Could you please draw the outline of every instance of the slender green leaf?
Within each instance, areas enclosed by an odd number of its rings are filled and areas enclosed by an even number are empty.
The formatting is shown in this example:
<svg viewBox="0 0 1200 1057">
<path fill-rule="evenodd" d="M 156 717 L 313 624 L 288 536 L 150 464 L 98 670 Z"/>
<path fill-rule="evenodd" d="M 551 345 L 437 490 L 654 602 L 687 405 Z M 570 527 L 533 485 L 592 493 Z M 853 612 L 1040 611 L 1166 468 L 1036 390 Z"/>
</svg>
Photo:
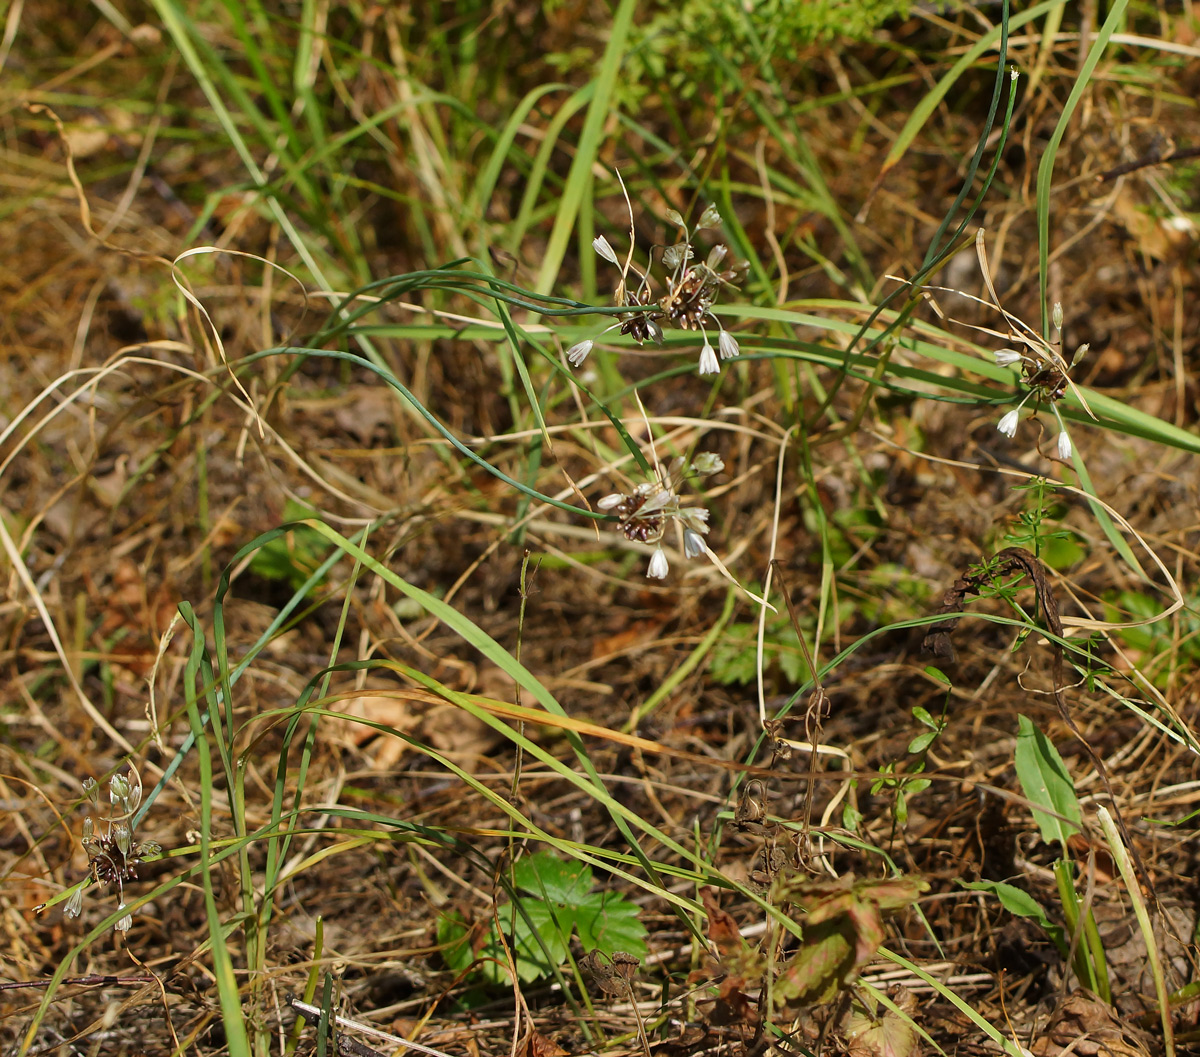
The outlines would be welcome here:
<svg viewBox="0 0 1200 1057">
<path fill-rule="evenodd" d="M 1059 146 L 1076 108 L 1111 37 L 1121 23 L 1128 0 L 1113 0 L 1108 16 L 1098 32 L 1085 60 L 1080 69 L 1062 112 L 1039 163 L 1036 189 L 1039 259 L 1039 299 L 1042 315 L 1042 337 L 1050 338 L 1051 310 L 1048 300 L 1049 223 L 1051 186 L 1055 160 Z"/>
</svg>

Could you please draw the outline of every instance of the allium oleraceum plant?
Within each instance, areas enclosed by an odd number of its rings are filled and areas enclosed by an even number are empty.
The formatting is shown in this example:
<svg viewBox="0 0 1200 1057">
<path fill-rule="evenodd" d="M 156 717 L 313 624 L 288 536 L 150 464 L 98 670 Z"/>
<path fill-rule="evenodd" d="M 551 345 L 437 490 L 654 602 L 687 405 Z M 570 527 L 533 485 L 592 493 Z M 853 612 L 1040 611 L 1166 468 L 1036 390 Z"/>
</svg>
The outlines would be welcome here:
<svg viewBox="0 0 1200 1057">
<path fill-rule="evenodd" d="M 995 307 L 1009 325 L 1008 335 L 987 327 L 972 325 L 972 329 L 1015 343 L 1019 347 L 1004 349 L 994 353 L 995 362 L 1000 366 L 1020 366 L 1022 374 L 1021 380 L 1027 391 L 1015 408 L 1004 414 L 997 424 L 997 429 L 1009 438 L 1015 437 L 1022 408 L 1033 396 L 1048 403 L 1059 426 L 1057 449 L 1059 458 L 1065 461 L 1072 456 L 1072 444 L 1057 404 L 1070 389 L 1083 409 L 1092 419 L 1096 418 L 1081 392 L 1070 377 L 1070 372 L 1088 351 L 1088 344 L 1078 346 L 1069 364 L 1061 353 L 1064 314 L 1061 302 L 1054 303 L 1051 315 L 1054 336 L 1050 341 L 1004 308 L 1000 303 L 992 278 L 986 251 L 985 230 L 981 228 L 976 232 L 976 252 L 984 282 L 991 301 L 972 299 Z"/>
<path fill-rule="evenodd" d="M 701 477 L 718 473 L 725 467 L 721 458 L 712 452 L 698 454 L 690 463 L 681 456 L 673 460 L 667 473 L 658 480 L 639 484 L 629 493 L 615 493 L 605 496 L 597 502 L 597 508 L 619 517 L 622 534 L 631 541 L 655 545 L 646 574 L 649 578 L 664 579 L 669 571 L 668 559 L 661 543 L 669 525 L 674 524 L 682 531 L 682 546 L 686 558 L 694 558 L 708 551 L 703 537 L 707 534 L 709 512 L 706 508 L 682 505 L 678 493 L 683 481 L 690 475 Z"/>
<path fill-rule="evenodd" d="M 736 357 L 740 351 L 738 343 L 710 310 L 722 286 L 733 285 L 745 272 L 745 261 L 725 269 L 728 248 L 721 243 L 712 247 L 703 263 L 693 263 L 695 252 L 692 242 L 695 232 L 720 227 L 722 219 L 715 207 L 710 206 L 703 213 L 692 232 L 676 210 L 669 210 L 666 217 L 682 231 L 682 240 L 663 249 L 661 260 L 667 272 L 664 294 L 655 301 L 650 273 L 654 250 L 649 255 L 645 273 L 632 264 L 635 248 L 631 208 L 630 248 L 623 264 L 604 235 L 593 239 L 593 247 L 597 254 L 620 269 L 621 278 L 614 293 L 615 304 L 632 310 L 618 315 L 618 321 L 601 333 L 617 329 L 641 344 L 648 340 L 662 343 L 664 324 L 684 330 L 700 330 L 703 342 L 698 368 L 701 375 L 720 373 L 720 361 Z M 596 343 L 594 339 L 585 339 L 568 349 L 567 359 L 575 367 L 581 366 Z M 718 331 L 717 349 L 710 343 L 708 333 L 710 326 Z"/>
<path fill-rule="evenodd" d="M 1001 366 L 1021 366 L 1022 382 L 1027 391 L 1015 408 L 1007 412 L 998 422 L 997 429 L 1010 438 L 1015 436 L 1022 408 L 1033 397 L 1046 400 L 1058 423 L 1057 453 L 1065 461 L 1072 456 L 1072 444 L 1057 404 L 1073 384 L 1068 374 L 1080 361 L 1090 347 L 1085 343 L 1077 348 L 1069 364 L 1065 361 L 1060 352 L 1063 311 L 1061 303 L 1054 303 L 1052 315 L 1055 340 L 1049 343 L 1041 340 L 1033 341 L 1022 335 L 1027 351 L 1005 349 L 994 353 L 995 362 Z M 1080 400 L 1086 410 L 1087 406 L 1080 395 Z"/>
<path fill-rule="evenodd" d="M 89 815 L 84 818 L 81 841 L 89 857 L 90 874 L 98 885 L 116 884 L 119 910 L 124 909 L 123 887 L 125 881 L 137 878 L 136 866 L 147 856 L 160 854 L 161 847 L 154 841 L 134 842 L 132 820 L 140 804 L 143 790 L 138 772 L 131 766 L 128 775 L 114 774 L 108 781 L 108 806 L 102 808 L 99 784 L 93 778 L 86 779 L 83 784 L 84 791 L 96 809 L 96 816 Z M 82 909 L 83 885 L 79 885 L 67 901 L 63 911 L 68 918 L 78 916 Z M 132 925 L 131 915 L 125 914 L 115 924 L 116 931 L 127 931 Z"/>
</svg>

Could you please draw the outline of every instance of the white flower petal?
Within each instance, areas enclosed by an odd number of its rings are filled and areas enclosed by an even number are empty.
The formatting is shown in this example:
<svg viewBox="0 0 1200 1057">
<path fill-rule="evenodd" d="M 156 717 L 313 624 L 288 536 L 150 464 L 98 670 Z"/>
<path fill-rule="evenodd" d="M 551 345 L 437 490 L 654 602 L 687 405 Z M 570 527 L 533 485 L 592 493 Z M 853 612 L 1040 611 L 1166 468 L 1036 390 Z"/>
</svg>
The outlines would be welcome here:
<svg viewBox="0 0 1200 1057">
<path fill-rule="evenodd" d="M 615 265 L 620 266 L 615 252 L 606 238 L 602 235 L 594 238 L 592 244 L 594 249 L 597 254 Z"/>
<path fill-rule="evenodd" d="M 684 532 L 684 552 L 686 557 L 690 559 L 699 556 L 705 552 L 705 544 L 702 536 L 687 528 Z"/>
<path fill-rule="evenodd" d="M 614 493 L 605 496 L 598 500 L 596 505 L 599 510 L 605 511 L 613 509 L 621 504 L 627 498 L 623 495 L 618 493 Z"/>
<path fill-rule="evenodd" d="M 695 457 L 692 465 L 695 472 L 701 475 L 705 476 L 720 472 L 724 469 L 724 463 L 721 457 L 715 452 L 702 452 Z"/>
<path fill-rule="evenodd" d="M 657 512 L 667 506 L 675 497 L 673 493 L 668 490 L 663 489 L 648 498 L 638 511 L 639 514 L 649 514 Z"/>
<path fill-rule="evenodd" d="M 68 918 L 74 918 L 79 916 L 82 910 L 83 892 L 82 886 L 75 890 L 68 898 L 63 910 L 64 916 Z"/>
<path fill-rule="evenodd" d="M 679 243 L 666 248 L 663 252 L 662 260 L 665 267 L 672 271 L 684 262 L 694 257 L 694 250 L 686 243 Z"/>
<path fill-rule="evenodd" d="M 734 337 L 727 331 L 722 329 L 719 336 L 719 346 L 721 359 L 730 359 L 739 356 L 740 352 L 740 348 L 738 343 Z"/>
<path fill-rule="evenodd" d="M 132 927 L 132 917 L 128 914 L 124 914 L 116 923 L 114 927 L 117 932 L 126 932 Z M 118 905 L 118 910 L 124 909 L 126 905 L 122 902 Z"/>
<path fill-rule="evenodd" d="M 710 343 L 705 342 L 702 351 L 699 363 L 699 373 L 703 375 L 720 373 L 720 364 L 713 348 Z"/>
<path fill-rule="evenodd" d="M 1007 413 L 1002 417 L 997 425 L 997 429 L 1005 435 L 1011 438 L 1015 435 L 1019 420 L 1019 412 L 1016 408 Z"/>
<path fill-rule="evenodd" d="M 1015 350 L 1007 349 L 995 352 L 994 355 L 995 362 L 1000 366 L 1010 366 L 1021 362 L 1024 358 L 1022 354 Z"/>
<path fill-rule="evenodd" d="M 1063 429 L 1059 434 L 1057 444 L 1059 457 L 1065 461 L 1070 459 L 1072 454 L 1072 444 L 1068 433 Z"/>
<path fill-rule="evenodd" d="M 583 363 L 592 349 L 594 344 L 593 340 L 589 339 L 585 339 L 570 348 L 566 354 L 568 362 L 577 367 Z"/>
<path fill-rule="evenodd" d="M 665 552 L 661 546 L 655 549 L 651 558 L 646 575 L 649 578 L 660 579 L 665 579 L 668 574 L 669 567 L 667 558 Z"/>
</svg>

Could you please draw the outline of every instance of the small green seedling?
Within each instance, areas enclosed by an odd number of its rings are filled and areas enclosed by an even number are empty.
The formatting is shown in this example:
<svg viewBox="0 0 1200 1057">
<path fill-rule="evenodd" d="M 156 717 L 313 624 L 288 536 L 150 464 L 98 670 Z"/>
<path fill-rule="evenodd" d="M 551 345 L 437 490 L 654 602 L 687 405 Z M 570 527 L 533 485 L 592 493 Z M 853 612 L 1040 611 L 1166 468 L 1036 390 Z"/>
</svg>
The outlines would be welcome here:
<svg viewBox="0 0 1200 1057">
<path fill-rule="evenodd" d="M 908 820 L 907 799 L 926 790 L 931 784 L 930 779 L 917 777 L 925 770 L 925 756 L 929 748 L 946 727 L 945 707 L 941 716 L 935 717 L 923 706 L 914 706 L 912 712 L 914 719 L 926 729 L 912 739 L 907 748 L 908 753 L 919 758 L 905 771 L 897 772 L 895 763 L 882 764 L 880 776 L 873 781 L 871 788 L 872 795 L 878 795 L 882 789 L 895 790 L 894 818 L 897 824 L 903 826 Z M 950 689 L 951 682 L 937 667 L 929 666 L 925 670 L 928 676 Z"/>
<path fill-rule="evenodd" d="M 709 672 L 715 681 L 723 685 L 749 685 L 757 679 L 757 645 L 758 625 L 751 622 L 737 622 L 730 625 L 713 651 L 709 665 Z M 782 680 L 789 685 L 798 686 L 813 678 L 796 633 L 786 612 L 767 622 L 764 638 L 765 665 L 769 668 L 777 665 Z"/>
<path fill-rule="evenodd" d="M 1173 619 L 1155 620 L 1161 613 L 1161 604 L 1149 594 L 1139 591 L 1127 590 L 1116 593 L 1106 600 L 1106 621 L 1128 623 L 1131 619 L 1148 621 L 1144 625 L 1122 628 L 1119 633 L 1123 641 L 1139 655 L 1135 660 L 1142 673 L 1160 689 L 1168 689 L 1173 679 L 1179 679 L 1195 669 L 1200 660 L 1200 599 L 1193 595 L 1185 599 L 1185 605 Z"/>
<path fill-rule="evenodd" d="M 472 935 L 472 929 L 460 913 L 453 911 L 439 915 L 437 934 L 447 966 L 459 971 L 472 968 L 486 983 L 501 984 L 509 983 L 508 958 L 496 929 L 499 922 L 516 963 L 517 974 L 524 983 L 550 976 L 568 961 L 570 938 L 576 934 L 585 951 L 599 951 L 610 958 L 618 952 L 644 958 L 646 929 L 638 919 L 639 908 L 618 893 L 593 891 L 594 879 L 590 866 L 576 861 L 565 862 L 545 851 L 521 859 L 513 869 L 512 882 L 518 898 L 498 907 L 490 925 Z"/>
<path fill-rule="evenodd" d="M 294 590 L 302 586 L 327 557 L 331 549 L 326 539 L 312 528 L 300 526 L 263 545 L 250 561 L 250 571 L 265 579 L 285 583 Z M 315 509 L 289 499 L 284 509 L 284 521 L 289 522 L 320 517 Z"/>
<path fill-rule="evenodd" d="M 1044 841 L 1059 844 L 1063 854 L 1053 867 L 1067 929 L 1053 924 L 1041 906 L 1027 892 L 1003 882 L 985 881 L 962 884 L 967 889 L 992 892 L 1010 912 L 1038 922 L 1064 957 L 1070 956 L 1080 982 L 1106 1001 L 1112 1001 L 1104 951 L 1093 914 L 1089 907 L 1084 916 L 1082 934 L 1072 950 L 1070 940 L 1079 927 L 1082 905 L 1074 884 L 1073 866 L 1068 853 L 1068 839 L 1082 829 L 1082 815 L 1072 780 L 1058 751 L 1045 735 L 1025 715 L 1020 715 L 1015 763 L 1018 778 Z"/>
</svg>

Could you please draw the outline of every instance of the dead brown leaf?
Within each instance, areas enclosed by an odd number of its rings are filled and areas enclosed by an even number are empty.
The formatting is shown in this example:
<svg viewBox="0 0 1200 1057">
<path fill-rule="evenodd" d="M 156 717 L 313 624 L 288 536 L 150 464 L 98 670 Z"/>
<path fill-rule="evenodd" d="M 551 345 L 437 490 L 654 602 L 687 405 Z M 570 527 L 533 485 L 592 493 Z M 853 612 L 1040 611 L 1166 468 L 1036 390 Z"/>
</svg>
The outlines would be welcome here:
<svg viewBox="0 0 1200 1057">
<path fill-rule="evenodd" d="M 631 985 L 641 961 L 634 956 L 622 951 L 616 951 L 610 957 L 595 949 L 586 953 L 579 963 L 585 979 L 589 985 L 612 997 L 628 996 Z"/>
<path fill-rule="evenodd" d="M 845 1039 L 849 1057 L 918 1057 L 921 1051 L 918 1033 L 911 1017 L 917 1006 L 916 997 L 904 988 L 900 988 L 890 997 L 899 1012 L 888 1009 L 873 1012 L 856 1002 L 844 1021 L 841 1029 Z"/>
<path fill-rule="evenodd" d="M 713 889 L 705 887 L 700 891 L 708 921 L 708 938 L 722 956 L 738 951 L 744 943 L 735 920 L 729 913 L 720 908 L 716 900 Z"/>
<path fill-rule="evenodd" d="M 523 1057 L 567 1057 L 569 1051 L 563 1049 L 553 1040 L 532 1028 L 520 1041 L 517 1052 Z"/>
<path fill-rule="evenodd" d="M 1044 1035 L 1034 1041 L 1030 1048 L 1035 1057 L 1064 1057 L 1068 1052 L 1076 1057 L 1149 1057 L 1150 1051 L 1134 1027 L 1123 1023 L 1114 1008 L 1089 992 L 1077 991 L 1064 999 L 1055 1012 Z"/>
</svg>

